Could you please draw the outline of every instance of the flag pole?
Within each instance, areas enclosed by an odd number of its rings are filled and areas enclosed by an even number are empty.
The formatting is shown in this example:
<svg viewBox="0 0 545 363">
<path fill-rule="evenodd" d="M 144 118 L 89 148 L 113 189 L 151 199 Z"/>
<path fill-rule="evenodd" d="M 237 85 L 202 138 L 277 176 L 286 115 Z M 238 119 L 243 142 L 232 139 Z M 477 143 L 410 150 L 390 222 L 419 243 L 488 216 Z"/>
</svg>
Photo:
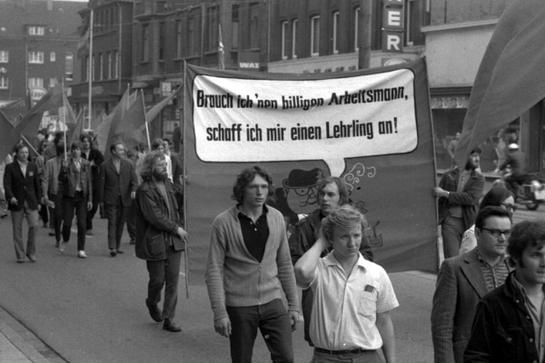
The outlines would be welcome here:
<svg viewBox="0 0 545 363">
<path fill-rule="evenodd" d="M 64 155 L 64 159 L 66 162 L 67 158 L 67 135 L 66 114 L 66 109 L 64 93 L 64 76 L 61 81 L 61 85 L 62 105 L 61 107 L 62 111 L 62 120 L 60 120 L 61 118 L 60 111 L 59 114 L 59 121 L 62 121 L 63 129 L 63 133 Z"/>
<path fill-rule="evenodd" d="M 92 63 L 93 53 L 93 41 L 94 13 L 91 7 L 90 13 L 90 17 L 89 46 L 89 52 L 88 73 L 87 71 L 88 77 L 88 129 L 91 129 L 92 101 L 92 78 L 93 72 L 92 68 L 93 62 Z"/>
<path fill-rule="evenodd" d="M 146 112 L 145 103 L 144 99 L 143 90 L 141 90 L 141 101 L 142 99 L 144 113 L 145 125 L 146 134 L 148 146 L 148 150 L 151 150 L 151 143 L 149 130 L 147 118 L 145 116 Z"/>
<path fill-rule="evenodd" d="M 186 297 L 189 298 L 189 258 L 188 254 L 189 250 L 189 244 L 187 241 L 185 245 L 184 256 L 184 265 L 185 265 L 184 269 L 185 275 Z M 182 98 L 186 97 L 187 89 L 186 87 L 187 83 L 187 62 L 188 61 L 184 60 L 183 65 L 184 70 L 183 73 L 183 90 Z M 182 189 L 185 190 L 185 175 L 186 177 L 185 169 L 186 163 L 183 163 L 182 175 L 184 175 Z M 184 227 L 187 226 L 186 217 L 187 213 L 183 213 L 183 223 Z M 184 212 L 186 209 L 186 199 L 184 196 L 183 201 L 183 205 L 182 207 Z M 184 131 L 183 135 L 185 135 L 185 122 L 183 123 Z M 184 107 L 184 113 L 185 111 L 185 105 L 183 101 L 182 104 Z M 181 151 L 183 156 L 183 148 Z"/>
</svg>

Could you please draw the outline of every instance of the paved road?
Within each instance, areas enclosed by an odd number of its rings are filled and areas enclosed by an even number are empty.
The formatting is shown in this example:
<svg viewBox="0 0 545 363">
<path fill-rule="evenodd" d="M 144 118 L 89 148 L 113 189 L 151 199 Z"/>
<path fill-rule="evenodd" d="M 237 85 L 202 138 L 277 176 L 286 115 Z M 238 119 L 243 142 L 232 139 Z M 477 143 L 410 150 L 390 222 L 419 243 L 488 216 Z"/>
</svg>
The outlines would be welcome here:
<svg viewBox="0 0 545 363">
<path fill-rule="evenodd" d="M 126 243 L 121 246 L 127 252 L 115 258 L 109 257 L 106 245 L 105 220 L 96 220 L 95 236 L 88 239 L 86 248 L 89 258 L 85 260 L 76 259 L 75 234 L 63 257 L 56 252 L 52 238 L 47 235 L 47 230 L 41 228 L 38 234 L 38 263 L 16 264 L 11 239 L 11 221 L 3 218 L 0 222 L 0 234 L 3 247 L 0 251 L 0 305 L 17 318 L 60 355 L 70 362 L 222 362 L 228 361 L 228 342 L 213 332 L 211 314 L 205 288 L 201 283 L 202 279 L 194 278 L 196 285 L 190 285 L 191 295 L 189 300 L 180 292 L 177 318 L 183 328 L 183 332 L 178 334 L 165 332 L 148 317 L 144 304 L 147 276 L 144 262 L 135 258 L 133 248 Z M 435 276 L 418 272 L 392 273 L 392 280 L 401 305 L 394 313 L 398 352 L 401 362 L 432 362 L 432 349 L 429 328 L 429 316 Z M 312 352 L 302 338 L 302 330 L 300 325 L 294 336 L 296 362 L 309 362 Z M 267 362 L 268 353 L 263 340 L 259 337 L 256 343 L 254 362 Z M 181 281 L 180 291 L 185 287 Z"/>
</svg>

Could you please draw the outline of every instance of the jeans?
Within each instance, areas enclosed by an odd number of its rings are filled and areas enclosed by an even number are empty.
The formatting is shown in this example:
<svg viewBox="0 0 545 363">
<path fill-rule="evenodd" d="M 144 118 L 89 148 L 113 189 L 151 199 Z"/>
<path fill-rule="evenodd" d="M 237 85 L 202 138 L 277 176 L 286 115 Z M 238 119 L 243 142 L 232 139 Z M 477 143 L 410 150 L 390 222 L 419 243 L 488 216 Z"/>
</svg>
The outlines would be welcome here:
<svg viewBox="0 0 545 363">
<path fill-rule="evenodd" d="M 48 199 L 54 203 L 54 208 L 49 207 L 50 213 L 50 222 L 55 233 L 55 237 L 57 244 L 61 241 L 61 229 L 63 218 L 62 197 L 59 193 L 58 197 L 56 194 L 49 194 Z"/>
<path fill-rule="evenodd" d="M 168 255 L 166 260 L 154 261 L 146 261 L 149 276 L 147 304 L 157 304 L 161 299 L 161 292 L 164 285 L 165 287 L 163 310 L 163 319 L 168 319 L 172 321 L 174 319 L 177 302 L 177 293 L 180 267 L 181 251 L 174 251 L 171 246 L 168 250 Z"/>
<path fill-rule="evenodd" d="M 62 197 L 63 222 L 62 233 L 64 243 L 68 242 L 70 238 L 72 222 L 74 215 L 74 210 L 76 215 L 77 233 L 77 250 L 82 252 L 85 248 L 86 221 L 87 209 L 87 199 L 82 192 L 76 192 L 74 197 Z"/>
<path fill-rule="evenodd" d="M 104 208 L 105 210 L 106 217 L 108 221 L 108 246 L 110 250 L 119 250 L 122 236 L 125 219 L 125 209 L 121 202 L 120 197 L 117 204 L 105 204 Z"/>
<path fill-rule="evenodd" d="M 35 234 L 38 223 L 38 210 L 29 209 L 26 201 L 22 210 L 15 211 L 11 211 L 14 246 L 17 260 L 25 260 L 25 255 L 30 256 L 34 256 L 36 252 L 35 241 Z M 23 218 L 26 217 L 28 226 L 28 231 L 26 249 L 23 240 Z"/>
<path fill-rule="evenodd" d="M 270 302 L 261 305 L 253 306 L 237 307 L 227 306 L 227 312 L 231 322 L 232 330 L 230 338 L 231 359 L 233 363 L 251 363 L 253 347 L 257 333 L 258 327 L 264 339 L 271 354 L 271 360 L 276 363 L 294 363 L 293 353 L 291 323 L 287 310 L 283 303 L 280 299 L 276 299 Z"/>
<path fill-rule="evenodd" d="M 444 220 L 442 224 L 442 232 L 444 259 L 458 255 L 459 249 L 461 242 L 464 231 L 465 233 L 463 219 L 450 216 L 447 216 Z"/>
<path fill-rule="evenodd" d="M 313 359 L 310 363 L 384 363 L 384 360 L 379 352 L 380 351 L 370 351 L 359 353 L 351 353 L 334 355 L 332 354 L 314 351 Z"/>
</svg>

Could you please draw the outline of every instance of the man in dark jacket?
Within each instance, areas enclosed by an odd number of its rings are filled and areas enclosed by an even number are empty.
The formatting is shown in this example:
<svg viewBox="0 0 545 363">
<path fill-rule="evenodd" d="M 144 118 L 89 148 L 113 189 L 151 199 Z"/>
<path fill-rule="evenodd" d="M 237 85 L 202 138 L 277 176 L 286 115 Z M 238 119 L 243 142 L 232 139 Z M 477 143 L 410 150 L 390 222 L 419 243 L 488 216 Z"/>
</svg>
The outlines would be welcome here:
<svg viewBox="0 0 545 363">
<path fill-rule="evenodd" d="M 108 221 L 108 246 L 112 257 L 124 252 L 120 248 L 121 239 L 124 225 L 127 213 L 135 196 L 137 185 L 137 179 L 133 165 L 125 158 L 125 148 L 122 143 L 118 142 L 111 145 L 110 149 L 112 156 L 110 159 L 102 163 L 100 170 L 99 202 L 103 204 Z"/>
<path fill-rule="evenodd" d="M 479 200 L 483 193 L 485 177 L 480 173 L 479 168 L 481 150 L 477 148 L 471 151 L 463 171 L 456 167 L 445 173 L 439 182 L 439 186 L 434 188 L 434 195 L 439 198 L 439 222 L 441 226 L 443 245 L 444 259 L 458 255 L 463 233 L 474 224 Z"/>
<path fill-rule="evenodd" d="M 4 180 L 5 197 L 8 202 L 8 209 L 11 211 L 14 243 L 17 261 L 17 263 L 23 263 L 25 260 L 25 256 L 32 262 L 36 262 L 35 251 L 35 232 L 38 221 L 38 205 L 41 198 L 41 186 L 40 179 L 36 165 L 28 160 L 29 153 L 28 148 L 25 144 L 18 144 L 15 149 L 16 155 L 16 159 L 5 167 Z M 28 226 L 28 237 L 26 248 L 23 242 L 23 219 L 26 215 Z"/>
<path fill-rule="evenodd" d="M 146 260 L 149 275 L 148 292 L 146 304 L 153 320 L 159 322 L 164 320 L 163 329 L 173 332 L 178 332 L 182 329 L 173 322 L 177 300 L 177 290 L 180 267 L 181 252 L 185 249 L 188 236 L 182 225 L 182 216 L 172 184 L 167 178 L 166 162 L 164 154 L 158 151 L 147 154 L 142 165 L 141 176 L 144 182 L 138 187 L 136 202 L 137 206 L 136 215 L 137 222 L 136 247 L 136 257 Z M 163 312 L 156 306 L 161 299 L 161 292 L 165 285 L 165 292 L 163 308 Z"/>
<path fill-rule="evenodd" d="M 509 239 L 508 250 L 511 260 L 515 266 L 515 271 L 510 274 L 505 283 L 485 296 L 478 305 L 469 342 L 464 355 L 464 362 L 516 363 L 544 362 L 545 346 L 545 221 L 523 221 L 514 227 Z"/>
<path fill-rule="evenodd" d="M 92 145 L 91 135 L 87 134 L 83 134 L 80 138 L 81 142 L 81 157 L 89 162 L 91 166 L 92 194 L 92 209 L 88 211 L 86 219 L 87 235 L 92 235 L 92 230 L 93 226 L 92 221 L 98 209 L 99 204 L 100 172 L 100 166 L 104 160 L 104 157 L 100 151 Z"/>
</svg>

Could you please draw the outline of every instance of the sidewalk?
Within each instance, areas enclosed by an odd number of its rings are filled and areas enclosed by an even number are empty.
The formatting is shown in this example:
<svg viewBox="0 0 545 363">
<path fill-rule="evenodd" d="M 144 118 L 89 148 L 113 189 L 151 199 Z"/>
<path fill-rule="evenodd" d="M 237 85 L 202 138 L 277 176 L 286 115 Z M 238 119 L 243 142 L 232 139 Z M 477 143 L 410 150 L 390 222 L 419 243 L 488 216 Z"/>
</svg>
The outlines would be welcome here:
<svg viewBox="0 0 545 363">
<path fill-rule="evenodd" d="M 0 363 L 62 363 L 67 362 L 47 346 L 22 324 L 5 310 L 0 306 Z"/>
</svg>

